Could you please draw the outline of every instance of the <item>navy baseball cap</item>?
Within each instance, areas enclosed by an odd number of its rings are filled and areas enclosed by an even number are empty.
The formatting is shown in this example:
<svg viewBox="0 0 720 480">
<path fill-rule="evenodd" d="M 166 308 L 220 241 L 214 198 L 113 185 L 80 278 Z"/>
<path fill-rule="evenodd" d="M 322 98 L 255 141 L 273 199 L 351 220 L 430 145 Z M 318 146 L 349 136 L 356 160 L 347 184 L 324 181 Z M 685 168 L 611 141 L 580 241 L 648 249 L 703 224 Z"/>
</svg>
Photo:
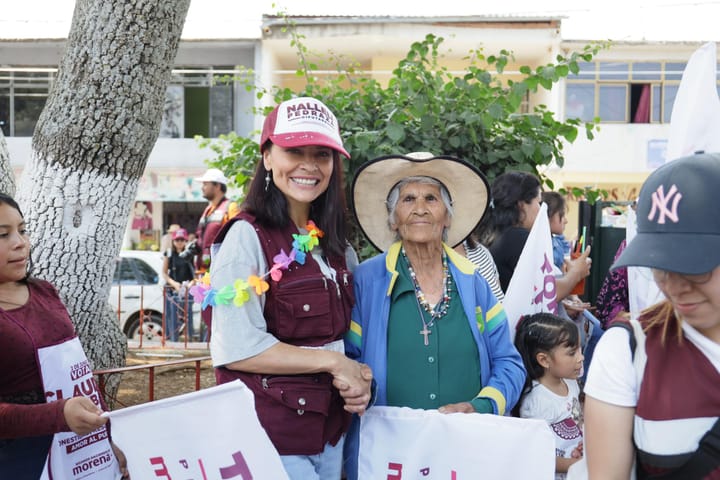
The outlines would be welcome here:
<svg viewBox="0 0 720 480">
<path fill-rule="evenodd" d="M 720 153 L 698 153 L 674 160 L 660 167 L 650 174 L 641 189 L 637 207 L 637 233 L 611 268 L 634 266 L 648 267 L 683 274 L 700 274 L 710 272 L 720 264 Z"/>
</svg>

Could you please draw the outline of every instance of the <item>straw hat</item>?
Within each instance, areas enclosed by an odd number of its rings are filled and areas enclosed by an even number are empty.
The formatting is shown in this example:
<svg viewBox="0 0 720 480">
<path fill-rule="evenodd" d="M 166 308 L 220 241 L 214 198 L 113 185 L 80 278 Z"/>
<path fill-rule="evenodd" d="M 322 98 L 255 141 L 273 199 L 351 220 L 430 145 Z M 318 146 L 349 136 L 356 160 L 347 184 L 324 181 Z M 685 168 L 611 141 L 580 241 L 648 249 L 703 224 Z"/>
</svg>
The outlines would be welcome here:
<svg viewBox="0 0 720 480">
<path fill-rule="evenodd" d="M 489 185 L 487 179 L 477 168 L 465 161 L 451 156 L 438 156 L 425 152 L 418 152 L 405 155 L 384 156 L 370 161 L 362 165 L 356 173 L 352 187 L 352 197 L 354 214 L 360 227 L 370 242 L 381 251 L 385 251 L 396 239 L 396 233 L 388 226 L 387 198 L 392 188 L 405 177 L 422 176 L 434 178 L 443 184 L 449 192 L 454 212 L 447 234 L 447 243 L 452 246 L 459 244 L 472 232 L 479 223 L 489 203 Z"/>
</svg>

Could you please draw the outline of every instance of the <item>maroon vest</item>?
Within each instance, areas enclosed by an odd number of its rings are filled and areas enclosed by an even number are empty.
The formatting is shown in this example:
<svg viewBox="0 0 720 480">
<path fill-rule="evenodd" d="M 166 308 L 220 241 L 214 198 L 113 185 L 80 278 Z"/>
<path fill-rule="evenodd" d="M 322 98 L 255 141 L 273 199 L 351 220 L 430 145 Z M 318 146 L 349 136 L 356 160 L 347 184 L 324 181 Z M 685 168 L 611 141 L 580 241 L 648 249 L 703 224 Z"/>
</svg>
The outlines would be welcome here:
<svg viewBox="0 0 720 480">
<path fill-rule="evenodd" d="M 658 324 L 646 332 L 645 346 L 647 359 L 636 408 L 636 416 L 646 420 L 672 423 L 674 419 L 685 419 L 701 417 L 716 417 L 720 411 L 720 375 L 707 357 L 691 342 L 685 337 L 680 344 L 674 334 L 669 334 L 663 345 L 662 336 L 662 327 Z M 638 478 L 654 478 L 653 475 L 667 474 L 683 465 L 691 456 L 693 452 L 666 456 L 656 455 L 638 450 Z M 676 325 L 672 323 L 668 326 L 668 332 L 675 332 Z M 647 319 L 641 317 L 640 322 L 646 327 Z M 714 474 L 720 476 L 720 468 Z M 714 475 L 706 478 L 719 478 Z M 678 321 L 673 317 L 672 322 Z"/>
<path fill-rule="evenodd" d="M 322 452 L 326 443 L 336 444 L 349 425 L 350 416 L 343 408 L 344 402 L 338 391 L 332 386 L 332 376 L 326 373 L 311 375 L 268 375 L 240 372 L 221 367 L 215 370 L 218 384 L 240 379 L 254 392 L 256 409 L 261 423 L 281 455 L 310 455 Z M 327 262 L 336 270 L 337 283 L 325 277 L 312 257 L 308 252 L 304 266 L 294 262 L 277 282 L 269 278 L 270 289 L 266 293 L 264 313 L 268 331 L 282 342 L 297 346 L 320 346 L 343 338 L 349 327 L 350 315 L 354 300 L 352 293 L 352 278 L 343 256 L 329 257 Z M 292 248 L 292 234 L 300 233 L 291 221 L 285 229 L 266 229 L 258 225 L 253 216 L 243 212 L 223 226 L 214 243 L 221 243 L 234 221 L 242 219 L 252 224 L 258 236 L 268 265 L 273 265 L 272 258 L 283 250 L 288 255 Z"/>
</svg>

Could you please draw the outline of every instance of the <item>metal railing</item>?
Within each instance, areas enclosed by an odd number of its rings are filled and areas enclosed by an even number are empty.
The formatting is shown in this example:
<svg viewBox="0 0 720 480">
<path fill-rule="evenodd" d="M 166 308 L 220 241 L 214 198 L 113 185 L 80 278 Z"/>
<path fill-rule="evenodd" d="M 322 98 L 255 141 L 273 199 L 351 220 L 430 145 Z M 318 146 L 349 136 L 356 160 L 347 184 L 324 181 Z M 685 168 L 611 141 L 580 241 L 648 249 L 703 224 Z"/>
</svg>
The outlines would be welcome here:
<svg viewBox="0 0 720 480">
<path fill-rule="evenodd" d="M 172 360 L 144 365 L 139 365 L 97 370 L 93 372 L 98 378 L 98 385 L 100 392 L 105 399 L 111 398 L 113 404 L 117 403 L 121 406 L 127 406 L 118 399 L 116 395 L 109 397 L 106 390 L 107 377 L 113 375 L 134 371 L 148 369 L 148 401 L 153 401 L 155 398 L 155 372 L 156 368 L 174 366 L 194 362 L 195 364 L 195 391 L 200 390 L 201 366 L 202 362 L 210 360 L 211 356 L 202 356 L 188 359 Z"/>
</svg>

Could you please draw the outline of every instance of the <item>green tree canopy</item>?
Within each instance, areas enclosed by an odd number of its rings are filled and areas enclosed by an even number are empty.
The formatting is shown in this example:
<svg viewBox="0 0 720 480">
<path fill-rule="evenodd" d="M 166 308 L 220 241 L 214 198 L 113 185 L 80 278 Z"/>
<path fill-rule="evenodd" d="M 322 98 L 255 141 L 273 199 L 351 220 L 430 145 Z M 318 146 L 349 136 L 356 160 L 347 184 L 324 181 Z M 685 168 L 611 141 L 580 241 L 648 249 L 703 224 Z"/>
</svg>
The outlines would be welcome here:
<svg viewBox="0 0 720 480">
<path fill-rule="evenodd" d="M 538 175 L 553 189 L 552 183 L 541 174 L 541 168 L 554 162 L 562 168 L 564 141 L 573 142 L 581 130 L 590 140 L 597 125 L 574 119 L 559 121 L 545 105 L 538 105 L 529 112 L 519 113 L 528 95 L 542 89 L 549 89 L 562 78 L 579 71 L 579 63 L 590 61 L 604 45 L 592 44 L 567 56 L 557 55 L 555 63 L 536 67 L 520 66 L 520 80 L 503 79 L 503 71 L 512 59 L 512 53 L 503 50 L 497 55 L 485 56 L 480 50 L 469 52 L 468 66 L 462 74 L 454 74 L 440 64 L 443 38 L 430 34 L 412 45 L 406 57 L 399 62 L 386 86 L 374 79 L 365 77 L 352 66 L 341 67 L 337 60 L 337 76 L 322 81 L 313 73 L 319 68 L 308 60 L 308 51 L 291 25 L 292 45 L 297 49 L 299 64 L 297 75 L 305 78 L 306 84 L 302 92 L 278 87 L 263 91 L 249 84 L 245 88 L 256 91 L 258 98 L 272 94 L 276 104 L 294 96 L 311 96 L 319 99 L 329 106 L 338 117 L 346 149 L 352 154 L 352 160 L 346 163 L 345 179 L 348 185 L 360 164 L 378 156 L 423 151 L 459 157 L 477 166 L 491 181 L 498 175 L 508 170 L 530 171 Z M 249 180 L 259 157 L 259 149 L 255 140 L 231 133 L 216 140 L 203 139 L 200 145 L 212 148 L 217 155 L 210 163 L 232 177 L 239 188 L 245 186 Z"/>
</svg>

